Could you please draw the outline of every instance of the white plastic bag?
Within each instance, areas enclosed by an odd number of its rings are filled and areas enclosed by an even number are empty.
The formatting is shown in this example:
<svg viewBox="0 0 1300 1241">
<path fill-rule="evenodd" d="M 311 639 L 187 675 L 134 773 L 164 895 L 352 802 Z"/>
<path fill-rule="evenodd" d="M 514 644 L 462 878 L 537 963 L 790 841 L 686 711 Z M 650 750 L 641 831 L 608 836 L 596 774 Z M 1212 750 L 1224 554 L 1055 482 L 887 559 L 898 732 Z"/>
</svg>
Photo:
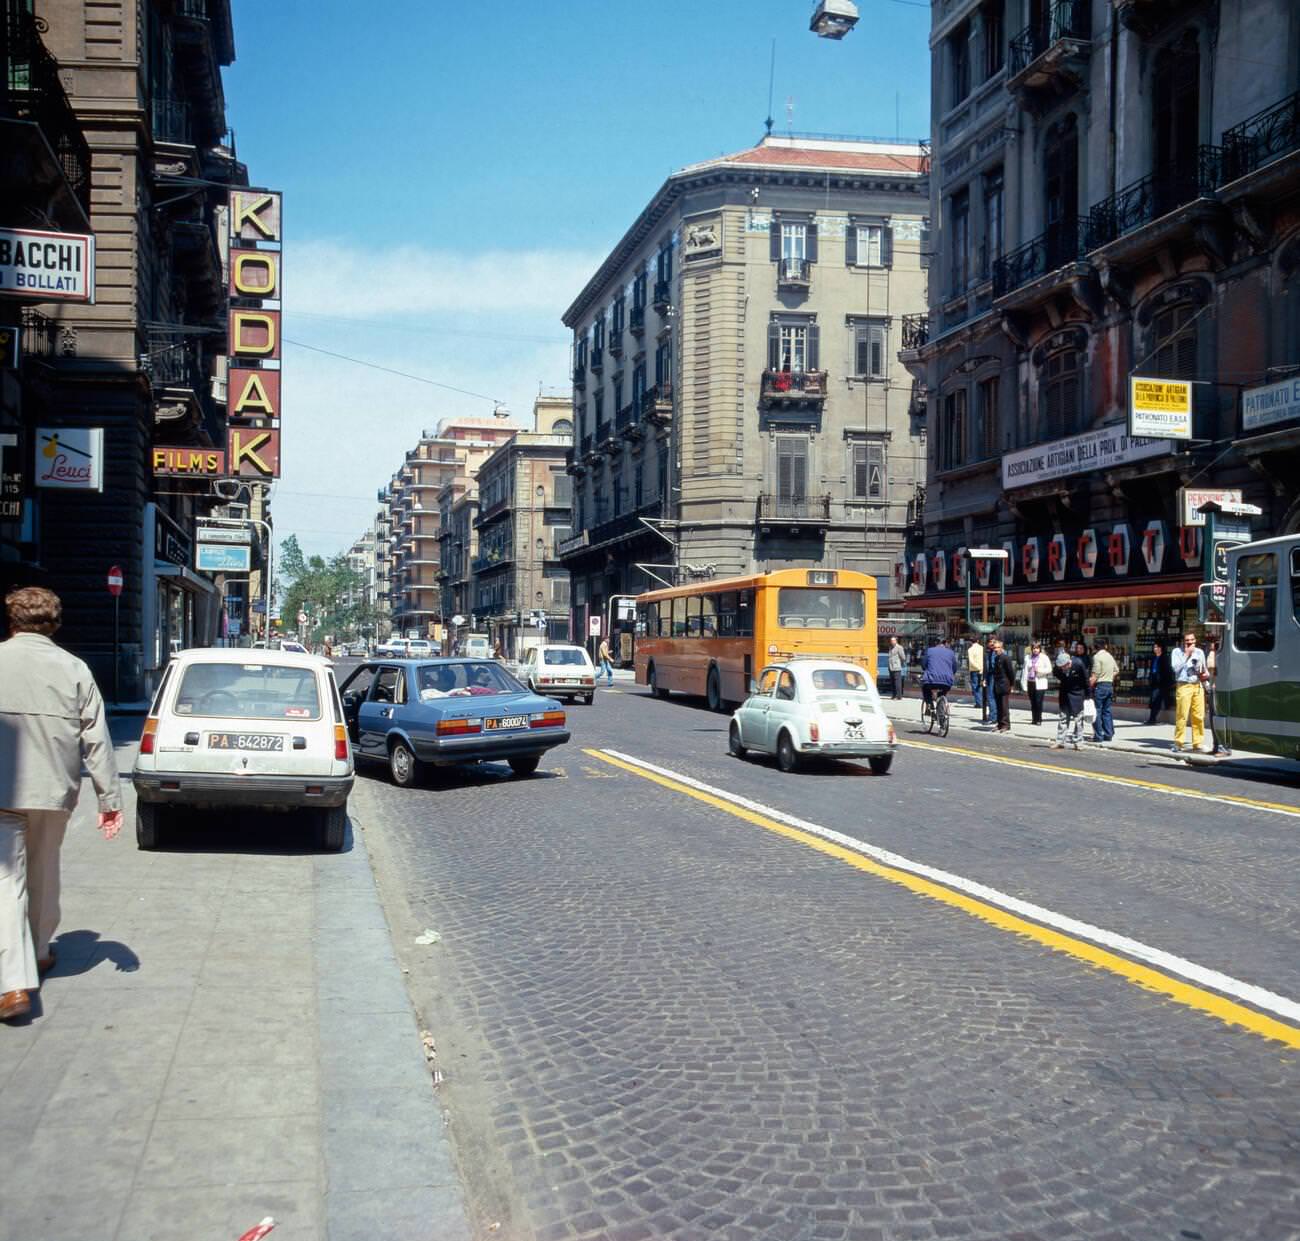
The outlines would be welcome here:
<svg viewBox="0 0 1300 1241">
<path fill-rule="evenodd" d="M 1095 721 L 1097 713 L 1094 699 L 1085 699 L 1083 706 L 1082 717 L 1085 722 L 1091 722 Z"/>
</svg>

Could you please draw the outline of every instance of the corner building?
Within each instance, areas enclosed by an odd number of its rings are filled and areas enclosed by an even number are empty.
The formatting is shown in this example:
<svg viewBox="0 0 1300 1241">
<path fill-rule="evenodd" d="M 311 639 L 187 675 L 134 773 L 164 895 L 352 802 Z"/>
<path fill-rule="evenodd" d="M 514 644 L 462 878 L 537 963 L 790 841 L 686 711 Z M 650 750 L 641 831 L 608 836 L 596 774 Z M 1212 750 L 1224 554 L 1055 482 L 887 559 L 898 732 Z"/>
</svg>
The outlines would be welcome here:
<svg viewBox="0 0 1300 1241">
<path fill-rule="evenodd" d="M 1285 0 L 1174 3 L 1169 0 L 946 0 L 935 5 L 931 42 L 934 168 L 930 208 L 937 240 L 927 318 L 912 334 L 901 357 L 927 391 L 928 481 L 923 533 L 898 565 L 898 582 L 935 629 L 961 635 L 968 547 L 1002 547 L 1010 553 L 1006 639 L 1019 655 L 1030 638 L 1108 637 L 1121 665 L 1120 696 L 1139 694 L 1151 644 L 1196 623 L 1196 589 L 1204 577 L 1198 491 L 1223 489 L 1261 507 L 1255 538 L 1300 529 L 1300 391 L 1281 390 L 1300 373 L 1300 7 Z M 1127 435 L 1130 377 L 1193 380 L 1193 441 L 1135 440 Z"/>
<path fill-rule="evenodd" d="M 571 575 L 574 633 L 586 635 L 590 616 L 608 616 L 608 600 L 671 582 L 797 566 L 842 567 L 876 574 L 888 599 L 892 566 L 915 514 L 924 473 L 923 422 L 910 377 L 897 360 L 906 317 L 920 316 L 925 304 L 926 152 L 917 144 L 769 136 L 751 149 L 684 168 L 669 177 L 562 317 L 574 335 L 573 535 L 559 547 Z"/>
</svg>

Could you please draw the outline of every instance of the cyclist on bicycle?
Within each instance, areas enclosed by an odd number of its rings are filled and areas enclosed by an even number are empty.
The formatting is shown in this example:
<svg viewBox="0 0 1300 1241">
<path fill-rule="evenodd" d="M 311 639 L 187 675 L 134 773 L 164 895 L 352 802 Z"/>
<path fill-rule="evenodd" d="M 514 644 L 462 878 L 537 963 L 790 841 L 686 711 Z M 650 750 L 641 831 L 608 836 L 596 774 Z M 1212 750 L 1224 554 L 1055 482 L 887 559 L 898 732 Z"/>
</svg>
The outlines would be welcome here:
<svg viewBox="0 0 1300 1241">
<path fill-rule="evenodd" d="M 955 654 L 948 639 L 942 639 L 927 648 L 924 657 L 922 675 L 922 689 L 923 701 L 928 705 L 933 705 L 935 691 L 946 695 L 953 687 L 957 666 Z"/>
</svg>

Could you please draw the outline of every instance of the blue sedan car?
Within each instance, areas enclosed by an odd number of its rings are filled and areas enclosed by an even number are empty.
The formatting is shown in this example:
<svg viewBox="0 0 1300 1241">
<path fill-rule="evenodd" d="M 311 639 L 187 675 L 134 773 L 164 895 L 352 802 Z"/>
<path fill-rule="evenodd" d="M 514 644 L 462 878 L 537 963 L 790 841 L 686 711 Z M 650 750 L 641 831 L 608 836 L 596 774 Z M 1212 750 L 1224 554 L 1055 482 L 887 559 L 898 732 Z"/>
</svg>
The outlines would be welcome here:
<svg viewBox="0 0 1300 1241">
<path fill-rule="evenodd" d="M 356 759 L 387 763 L 395 783 L 406 788 L 417 783 L 425 767 L 505 760 L 517 776 L 532 775 L 545 751 L 570 740 L 565 713 L 559 701 L 532 693 L 492 659 L 436 658 L 427 660 L 371 659 L 355 671 L 340 687 L 344 712 Z"/>
</svg>

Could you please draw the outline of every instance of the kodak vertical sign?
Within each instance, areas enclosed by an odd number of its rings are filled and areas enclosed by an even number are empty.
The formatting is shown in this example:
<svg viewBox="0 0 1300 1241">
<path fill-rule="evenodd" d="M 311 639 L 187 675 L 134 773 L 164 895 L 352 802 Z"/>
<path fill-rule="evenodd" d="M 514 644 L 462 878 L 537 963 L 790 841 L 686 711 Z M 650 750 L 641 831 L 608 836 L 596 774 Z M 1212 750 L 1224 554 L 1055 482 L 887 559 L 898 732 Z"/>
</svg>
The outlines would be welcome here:
<svg viewBox="0 0 1300 1241">
<path fill-rule="evenodd" d="M 226 457 L 227 473 L 236 477 L 268 480 L 279 476 L 281 397 L 282 197 L 278 191 L 240 188 L 230 190 L 228 209 L 229 293 L 227 407 L 229 428 Z"/>
</svg>

